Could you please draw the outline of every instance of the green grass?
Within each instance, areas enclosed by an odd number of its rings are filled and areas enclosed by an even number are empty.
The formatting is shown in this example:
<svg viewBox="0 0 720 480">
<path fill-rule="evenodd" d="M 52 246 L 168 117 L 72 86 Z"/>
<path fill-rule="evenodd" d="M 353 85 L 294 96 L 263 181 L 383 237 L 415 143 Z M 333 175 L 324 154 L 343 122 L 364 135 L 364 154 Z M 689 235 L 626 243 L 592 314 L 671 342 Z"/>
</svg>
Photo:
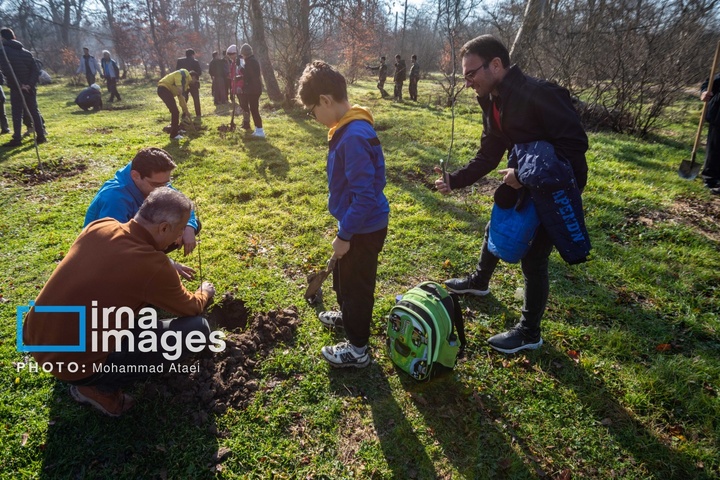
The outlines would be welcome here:
<svg viewBox="0 0 720 480">
<path fill-rule="evenodd" d="M 17 150 L 0 150 L 1 211 L 0 238 L 0 395 L 0 478 L 555 478 L 654 478 L 658 479 L 717 478 L 720 474 L 720 255 L 719 201 L 707 195 L 700 183 L 678 179 L 676 168 L 689 155 L 698 112 L 675 109 L 667 128 L 646 142 L 615 134 L 590 133 L 589 182 L 584 195 L 586 218 L 594 247 L 592 262 L 568 267 L 555 252 L 550 258 L 551 294 L 543 325 L 544 346 L 538 351 L 509 357 L 491 352 L 484 340 L 518 320 L 520 306 L 514 291 L 523 284 L 519 265 L 499 264 L 490 297 L 465 300 L 469 353 L 452 373 L 421 384 L 396 371 L 383 352 L 384 317 L 397 295 L 425 279 L 440 280 L 469 272 L 476 263 L 491 205 L 492 181 L 445 198 L 429 188 L 436 176 L 431 169 L 446 155 L 450 137 L 451 111 L 423 103 L 440 93 L 427 82 L 420 83 L 420 104 L 383 101 L 369 79 L 351 87 L 351 101 L 372 108 L 386 156 L 391 222 L 380 264 L 372 341 L 375 362 L 362 371 L 333 371 L 318 357 L 321 346 L 337 341 L 338 335 L 324 330 L 302 298 L 306 274 L 320 268 L 330 254 L 335 225 L 326 208 L 326 129 L 299 111 L 284 111 L 262 102 L 267 140 L 252 139 L 239 132 L 221 137 L 216 127 L 230 122 L 229 111 L 212 107 L 207 82 L 202 86 L 205 132 L 171 143 L 161 129 L 170 119 L 152 84 L 120 85 L 123 101 L 110 110 L 86 114 L 70 103 L 76 91 L 61 83 L 41 88 L 39 103 L 48 126 L 50 142 L 40 147 L 45 172 L 83 163 L 87 168 L 79 174 L 32 186 L 23 185 L 18 172 L 38 164 L 29 142 Z M 219 292 L 234 290 L 256 314 L 296 304 L 303 319 L 294 339 L 260 363 L 260 387 L 247 409 L 230 411 L 197 427 L 183 406 L 148 400 L 138 388 L 138 405 L 123 419 L 107 419 L 69 399 L 66 386 L 47 375 L 15 370 L 13 363 L 23 359 L 15 349 L 15 308 L 33 300 L 82 227 L 85 209 L 101 184 L 145 145 L 167 148 L 178 162 L 173 184 L 196 201 L 202 222 L 202 275 L 216 284 Z M 477 147 L 481 129 L 480 110 L 469 95 L 463 95 L 458 111 L 452 168 L 467 162 Z M 213 455 L 222 448 L 231 452 L 215 469 Z M 197 255 L 182 260 L 197 268 Z"/>
</svg>

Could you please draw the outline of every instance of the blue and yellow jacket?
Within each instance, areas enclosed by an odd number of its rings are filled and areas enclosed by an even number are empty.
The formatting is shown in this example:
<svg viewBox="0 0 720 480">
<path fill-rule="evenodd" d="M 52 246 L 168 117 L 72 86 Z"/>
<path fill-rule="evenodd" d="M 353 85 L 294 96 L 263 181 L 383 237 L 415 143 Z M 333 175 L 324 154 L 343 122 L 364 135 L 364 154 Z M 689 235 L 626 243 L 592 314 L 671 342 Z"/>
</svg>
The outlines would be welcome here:
<svg viewBox="0 0 720 480">
<path fill-rule="evenodd" d="M 371 113 L 363 107 L 353 106 L 328 133 L 329 149 L 326 168 L 329 188 L 328 210 L 338 221 L 338 237 L 349 242 L 354 234 L 371 233 L 387 227 L 389 216 L 389 204 L 382 190 L 386 184 L 385 173 L 385 161 L 380 142 L 373 127 L 374 121 Z"/>
</svg>

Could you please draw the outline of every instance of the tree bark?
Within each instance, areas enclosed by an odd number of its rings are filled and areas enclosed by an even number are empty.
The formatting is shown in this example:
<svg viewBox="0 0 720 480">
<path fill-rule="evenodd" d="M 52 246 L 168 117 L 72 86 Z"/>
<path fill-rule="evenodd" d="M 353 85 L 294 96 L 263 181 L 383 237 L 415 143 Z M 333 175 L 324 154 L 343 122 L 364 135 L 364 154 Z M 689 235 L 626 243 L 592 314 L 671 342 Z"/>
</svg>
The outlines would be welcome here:
<svg viewBox="0 0 720 480">
<path fill-rule="evenodd" d="M 265 36 L 265 24 L 262 9 L 260 4 L 260 0 L 250 0 L 250 12 L 252 28 L 252 39 L 254 51 L 257 55 L 268 96 L 273 101 L 279 102 L 283 101 L 283 95 L 279 87 L 271 60 L 270 61 L 269 50 Z"/>
</svg>

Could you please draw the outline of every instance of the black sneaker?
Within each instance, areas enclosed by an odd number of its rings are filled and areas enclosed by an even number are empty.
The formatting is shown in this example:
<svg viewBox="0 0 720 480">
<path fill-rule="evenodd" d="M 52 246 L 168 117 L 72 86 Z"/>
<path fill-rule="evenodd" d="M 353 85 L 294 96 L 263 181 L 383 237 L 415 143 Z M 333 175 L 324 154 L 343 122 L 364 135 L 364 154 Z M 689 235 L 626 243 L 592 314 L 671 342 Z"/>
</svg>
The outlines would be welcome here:
<svg viewBox="0 0 720 480">
<path fill-rule="evenodd" d="M 340 326 L 343 326 L 342 312 L 336 311 L 324 311 L 319 313 L 318 317 L 322 324 L 328 328 L 332 328 Z"/>
<path fill-rule="evenodd" d="M 6 147 L 12 147 L 21 146 L 22 144 L 22 140 L 20 139 L 13 138 L 13 139 L 6 143 L 1 146 Z"/>
<path fill-rule="evenodd" d="M 720 195 L 720 187 L 715 187 L 717 188 L 712 188 L 709 190 L 711 194 L 716 195 Z"/>
<path fill-rule="evenodd" d="M 712 178 L 710 178 L 704 180 L 704 184 L 706 188 L 711 189 L 717 188 L 720 187 L 720 181 L 716 179 Z"/>
<path fill-rule="evenodd" d="M 451 292 L 459 294 L 470 294 L 478 296 L 487 296 L 490 292 L 489 286 L 486 284 L 483 285 L 479 280 L 479 273 L 477 270 L 464 278 L 455 278 L 445 281 L 444 283 L 447 289 Z"/>
<path fill-rule="evenodd" d="M 544 343 L 539 333 L 535 336 L 528 335 L 522 328 L 515 327 L 510 330 L 494 336 L 487 340 L 490 346 L 497 351 L 508 354 L 516 353 L 521 350 L 528 349 L 533 350 L 538 348 Z"/>
</svg>

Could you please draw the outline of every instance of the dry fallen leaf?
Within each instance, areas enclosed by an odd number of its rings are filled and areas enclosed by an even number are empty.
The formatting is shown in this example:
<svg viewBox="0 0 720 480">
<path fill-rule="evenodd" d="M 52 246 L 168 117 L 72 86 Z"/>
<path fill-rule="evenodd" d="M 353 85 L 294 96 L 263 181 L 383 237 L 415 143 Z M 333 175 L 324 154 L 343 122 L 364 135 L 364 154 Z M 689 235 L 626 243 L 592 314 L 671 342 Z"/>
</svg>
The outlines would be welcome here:
<svg viewBox="0 0 720 480">
<path fill-rule="evenodd" d="M 567 353 L 567 355 L 571 358 L 577 363 L 579 362 L 579 359 L 580 355 L 578 351 L 574 350 L 568 350 Z"/>
<path fill-rule="evenodd" d="M 662 352 L 666 351 L 670 351 L 672 348 L 671 344 L 667 343 L 663 343 L 656 346 L 656 350 Z"/>
<path fill-rule="evenodd" d="M 21 442 L 21 446 L 25 446 L 27 443 L 29 436 L 29 434 L 27 433 L 23 433 L 22 436 Z"/>
</svg>

